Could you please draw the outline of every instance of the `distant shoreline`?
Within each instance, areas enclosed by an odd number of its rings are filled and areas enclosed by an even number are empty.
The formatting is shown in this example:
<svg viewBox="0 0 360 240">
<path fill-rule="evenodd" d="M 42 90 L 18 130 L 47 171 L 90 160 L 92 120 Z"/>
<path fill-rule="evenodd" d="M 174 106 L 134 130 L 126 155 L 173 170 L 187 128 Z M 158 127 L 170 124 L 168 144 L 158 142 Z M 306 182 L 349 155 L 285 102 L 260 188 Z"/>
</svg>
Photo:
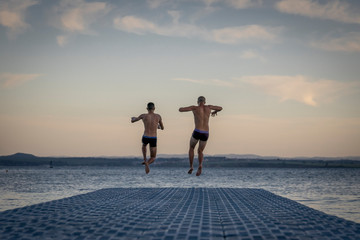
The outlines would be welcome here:
<svg viewBox="0 0 360 240">
<path fill-rule="evenodd" d="M 239 168 L 254 167 L 277 168 L 360 168 L 360 160 L 347 159 L 309 158 L 286 158 L 266 157 L 262 158 L 246 157 L 241 158 L 221 156 L 206 156 L 204 162 L 207 167 L 222 167 Z M 120 157 L 116 158 L 98 157 L 38 157 L 30 154 L 19 153 L 7 156 L 0 156 L 0 166 L 47 166 L 55 168 L 61 166 L 122 166 L 126 167 L 133 166 L 139 166 L 142 161 L 141 157 Z M 160 157 L 156 159 L 156 165 L 166 167 L 188 167 L 188 159 L 185 157 L 172 157 Z"/>
</svg>

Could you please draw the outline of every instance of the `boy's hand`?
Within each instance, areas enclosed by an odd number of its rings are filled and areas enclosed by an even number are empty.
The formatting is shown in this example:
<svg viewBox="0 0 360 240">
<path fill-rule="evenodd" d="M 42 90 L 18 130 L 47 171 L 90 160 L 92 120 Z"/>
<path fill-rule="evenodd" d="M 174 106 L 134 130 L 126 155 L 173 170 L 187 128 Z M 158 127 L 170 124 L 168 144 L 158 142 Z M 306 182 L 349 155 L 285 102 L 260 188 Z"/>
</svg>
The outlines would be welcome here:
<svg viewBox="0 0 360 240">
<path fill-rule="evenodd" d="M 217 116 L 217 111 L 213 111 L 211 114 L 212 118 L 213 117 Z"/>
</svg>

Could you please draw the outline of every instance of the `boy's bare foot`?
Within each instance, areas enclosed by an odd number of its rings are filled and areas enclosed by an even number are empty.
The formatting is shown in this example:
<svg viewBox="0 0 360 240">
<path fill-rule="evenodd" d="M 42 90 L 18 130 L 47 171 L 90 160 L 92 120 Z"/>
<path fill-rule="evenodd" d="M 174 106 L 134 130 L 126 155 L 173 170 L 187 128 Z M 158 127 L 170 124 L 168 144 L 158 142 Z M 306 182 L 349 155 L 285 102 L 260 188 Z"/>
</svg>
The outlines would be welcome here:
<svg viewBox="0 0 360 240">
<path fill-rule="evenodd" d="M 188 172 L 188 174 L 192 174 L 193 168 L 190 168 Z"/>
<path fill-rule="evenodd" d="M 146 161 L 145 160 L 140 164 L 144 165 Z"/>
<path fill-rule="evenodd" d="M 148 162 L 145 162 L 145 171 L 147 175 L 150 171 L 149 165 Z"/>
<path fill-rule="evenodd" d="M 202 171 L 202 167 L 200 166 L 199 166 L 197 171 L 196 176 L 200 176 Z"/>
</svg>

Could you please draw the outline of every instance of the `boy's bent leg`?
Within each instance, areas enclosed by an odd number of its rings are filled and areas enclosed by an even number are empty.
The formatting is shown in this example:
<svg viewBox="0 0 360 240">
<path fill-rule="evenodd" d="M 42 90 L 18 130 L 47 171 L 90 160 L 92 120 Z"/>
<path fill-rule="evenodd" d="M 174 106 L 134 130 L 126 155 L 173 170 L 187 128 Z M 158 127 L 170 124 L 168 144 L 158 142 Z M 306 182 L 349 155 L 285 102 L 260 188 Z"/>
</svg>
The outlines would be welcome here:
<svg viewBox="0 0 360 240">
<path fill-rule="evenodd" d="M 189 150 L 189 160 L 190 168 L 188 172 L 188 174 L 192 174 L 193 168 L 194 151 L 194 150 L 195 149 L 190 147 Z"/>
<path fill-rule="evenodd" d="M 196 138 L 191 137 L 190 141 L 189 154 L 189 158 L 190 170 L 189 168 L 188 174 L 191 174 L 193 170 L 193 165 L 194 153 L 194 149 L 198 141 L 198 140 L 194 139 Z"/>
<path fill-rule="evenodd" d="M 142 146 L 142 151 L 144 162 L 143 160 L 142 164 L 146 164 L 145 163 L 147 159 L 146 158 L 146 150 L 147 152 L 146 146 L 144 143 Z"/>
<path fill-rule="evenodd" d="M 151 157 L 148 162 L 148 164 L 152 164 L 155 160 L 156 158 L 157 148 L 155 147 L 150 147 L 150 157 Z"/>
<path fill-rule="evenodd" d="M 200 141 L 199 145 L 198 152 L 199 165 L 198 170 L 196 174 L 196 176 L 200 176 L 202 172 L 202 163 L 204 158 L 203 153 L 204 150 L 206 145 L 207 141 Z"/>
<path fill-rule="evenodd" d="M 149 163 L 147 162 L 143 163 L 145 164 L 145 173 L 148 174 L 150 172 Z"/>
</svg>

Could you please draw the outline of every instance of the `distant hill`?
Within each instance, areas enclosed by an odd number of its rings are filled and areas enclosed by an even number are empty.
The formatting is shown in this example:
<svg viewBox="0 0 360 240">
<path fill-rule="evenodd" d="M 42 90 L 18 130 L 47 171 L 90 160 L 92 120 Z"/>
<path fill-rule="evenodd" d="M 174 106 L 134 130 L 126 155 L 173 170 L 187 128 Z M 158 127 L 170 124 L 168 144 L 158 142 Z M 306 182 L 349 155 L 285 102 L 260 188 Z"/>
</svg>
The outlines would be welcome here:
<svg viewBox="0 0 360 240">
<path fill-rule="evenodd" d="M 319 157 L 309 158 L 290 158 L 266 157 L 255 155 L 238 155 L 232 154 L 230 155 L 225 155 L 205 156 L 204 164 L 208 167 L 287 167 L 291 168 L 318 167 L 337 167 L 360 168 L 360 157 L 338 158 L 323 158 Z M 139 166 L 143 159 L 139 157 L 38 157 L 31 154 L 21 153 L 17 153 L 9 156 L 0 156 L 0 166 L 50 166 L 50 162 L 53 167 L 62 166 Z M 187 155 L 159 155 L 156 160 L 155 164 L 159 166 L 172 167 L 188 167 L 188 160 Z"/>
<path fill-rule="evenodd" d="M 263 156 L 252 154 L 216 154 L 218 155 L 214 155 L 214 157 L 224 157 L 234 159 L 277 159 L 296 160 L 343 160 L 343 159 L 360 161 L 360 156 L 355 156 L 335 157 L 306 157 L 302 156 L 296 157 L 288 157 L 268 156 Z"/>
<path fill-rule="evenodd" d="M 7 156 L 3 156 L 4 158 L 13 159 L 22 159 L 26 160 L 29 159 L 33 159 L 38 158 L 34 155 L 25 153 L 18 153 L 11 155 Z"/>
<path fill-rule="evenodd" d="M 94 157 L 39 157 L 29 154 L 21 153 L 17 153 L 12 155 L 6 156 L 0 156 L 0 166 L 37 166 L 50 165 L 50 161 L 53 167 L 60 166 L 131 166 L 136 164 L 134 163 L 139 163 L 139 160 L 133 161 L 137 158 L 116 158 Z"/>
<path fill-rule="evenodd" d="M 288 157 L 268 156 L 264 156 L 253 154 L 218 154 L 214 155 L 206 155 L 206 157 L 222 157 L 230 159 L 275 159 L 296 160 L 343 160 L 343 159 L 360 161 L 360 156 L 356 156 L 336 157 L 305 157 L 301 156 L 297 157 Z M 157 158 L 186 158 L 189 156 L 186 154 L 158 154 Z"/>
<path fill-rule="evenodd" d="M 263 156 L 252 154 L 216 154 L 218 155 L 214 155 L 214 157 L 223 157 L 231 159 L 276 159 L 280 157 L 272 156 Z"/>
</svg>

